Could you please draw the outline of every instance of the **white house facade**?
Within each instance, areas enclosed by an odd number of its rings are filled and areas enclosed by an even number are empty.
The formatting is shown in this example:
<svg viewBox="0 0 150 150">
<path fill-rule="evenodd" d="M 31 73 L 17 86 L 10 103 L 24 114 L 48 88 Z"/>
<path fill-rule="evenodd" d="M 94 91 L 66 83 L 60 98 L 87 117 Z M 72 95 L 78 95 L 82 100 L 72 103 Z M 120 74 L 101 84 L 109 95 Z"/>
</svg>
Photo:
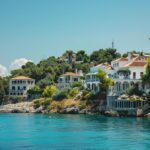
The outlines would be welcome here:
<svg viewBox="0 0 150 150">
<path fill-rule="evenodd" d="M 107 96 L 107 108 L 110 109 L 129 110 L 133 109 L 134 110 L 138 108 L 136 107 L 143 107 L 145 103 L 145 100 L 141 101 L 130 101 L 126 99 L 128 98 L 122 98 L 121 100 L 120 96 L 127 92 L 129 89 L 136 86 L 140 91 L 144 91 L 146 90 L 144 85 L 142 85 L 142 81 L 141 78 L 143 75 L 145 71 L 145 67 L 147 62 L 147 59 L 149 56 L 142 54 L 144 53 L 138 54 L 133 54 L 129 53 L 128 56 L 129 57 L 123 58 L 123 57 L 114 61 L 112 61 L 111 65 L 112 65 L 115 71 L 115 72 L 112 76 L 112 78 L 114 82 L 114 86 L 109 89 Z"/>
<path fill-rule="evenodd" d="M 85 78 L 86 84 L 86 88 L 92 91 L 93 94 L 95 94 L 99 92 L 100 90 L 100 82 L 97 76 L 98 70 L 101 69 L 106 72 L 107 72 L 108 75 L 111 75 L 113 72 L 113 70 L 111 66 L 107 64 L 100 64 L 96 66 L 90 68 L 90 72 L 87 74 L 86 74 Z"/>
<path fill-rule="evenodd" d="M 31 78 L 23 76 L 19 76 L 17 77 L 11 78 L 9 82 L 9 96 L 20 96 L 27 97 L 27 91 L 35 86 L 35 80 Z"/>
<path fill-rule="evenodd" d="M 72 88 L 71 87 L 74 82 L 82 82 L 82 79 L 83 75 L 81 71 L 77 72 L 79 73 L 68 72 L 62 75 L 58 78 L 58 82 L 57 87 L 61 90 Z"/>
</svg>

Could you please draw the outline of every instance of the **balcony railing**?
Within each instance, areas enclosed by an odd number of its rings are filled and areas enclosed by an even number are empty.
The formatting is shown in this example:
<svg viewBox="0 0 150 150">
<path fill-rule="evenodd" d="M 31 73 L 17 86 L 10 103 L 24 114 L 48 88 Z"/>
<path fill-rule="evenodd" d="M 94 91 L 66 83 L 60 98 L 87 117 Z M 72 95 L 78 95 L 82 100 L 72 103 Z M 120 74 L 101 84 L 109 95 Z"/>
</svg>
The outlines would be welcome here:
<svg viewBox="0 0 150 150">
<path fill-rule="evenodd" d="M 86 82 L 99 82 L 99 79 L 86 79 Z"/>
</svg>

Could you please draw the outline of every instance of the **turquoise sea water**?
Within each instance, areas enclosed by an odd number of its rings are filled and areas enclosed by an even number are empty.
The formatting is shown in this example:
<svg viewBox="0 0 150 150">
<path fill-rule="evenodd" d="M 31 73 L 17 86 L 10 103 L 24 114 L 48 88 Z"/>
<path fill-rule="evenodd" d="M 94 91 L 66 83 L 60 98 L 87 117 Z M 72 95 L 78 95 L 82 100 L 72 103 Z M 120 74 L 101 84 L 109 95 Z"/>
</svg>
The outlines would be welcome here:
<svg viewBox="0 0 150 150">
<path fill-rule="evenodd" d="M 59 115 L 27 114 L 0 114 L 0 150 L 62 150 L 150 150 L 150 119 L 142 118 L 109 118 L 96 115 Z"/>
</svg>

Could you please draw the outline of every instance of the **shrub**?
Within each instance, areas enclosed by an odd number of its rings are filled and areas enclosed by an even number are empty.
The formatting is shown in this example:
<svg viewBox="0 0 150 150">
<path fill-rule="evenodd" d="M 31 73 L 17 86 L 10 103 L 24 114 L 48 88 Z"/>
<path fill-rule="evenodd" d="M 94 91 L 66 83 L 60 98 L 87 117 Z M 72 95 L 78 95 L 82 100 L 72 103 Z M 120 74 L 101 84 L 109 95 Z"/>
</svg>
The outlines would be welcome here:
<svg viewBox="0 0 150 150">
<path fill-rule="evenodd" d="M 38 86 L 34 86 L 34 87 L 28 90 L 28 94 L 42 94 L 43 93 L 43 89 L 42 91 Z"/>
<path fill-rule="evenodd" d="M 13 96 L 9 97 L 9 100 L 8 101 L 12 103 L 17 103 L 21 102 L 26 101 L 26 98 L 25 97 L 17 96 Z"/>
<path fill-rule="evenodd" d="M 65 100 L 59 101 L 52 101 L 52 102 L 48 108 L 50 111 L 54 112 L 58 112 L 62 109 L 75 106 L 79 106 L 79 101 L 76 101 L 69 99 Z"/>
<path fill-rule="evenodd" d="M 34 108 L 39 108 L 41 106 L 41 102 L 40 101 L 42 100 L 38 99 L 36 100 L 34 100 L 33 103 Z"/>
<path fill-rule="evenodd" d="M 77 101 L 70 99 L 65 100 L 61 101 L 61 107 L 64 108 L 78 106 L 79 105 L 79 101 Z"/>
<path fill-rule="evenodd" d="M 83 95 L 82 100 L 90 100 L 92 96 L 92 93 L 89 91 L 85 90 L 84 92 L 83 90 Z"/>
<path fill-rule="evenodd" d="M 87 101 L 80 101 L 79 104 L 79 108 L 81 109 L 85 109 L 87 106 Z"/>
<path fill-rule="evenodd" d="M 82 85 L 82 83 L 80 82 L 75 81 L 74 83 L 73 81 L 72 88 L 77 87 L 81 87 Z"/>
<path fill-rule="evenodd" d="M 45 90 L 44 88 L 43 96 L 46 97 L 52 97 L 54 94 L 55 96 L 55 94 L 58 90 L 56 86 L 52 85 L 50 86 L 46 86 Z"/>
<path fill-rule="evenodd" d="M 45 107 L 46 108 L 51 104 L 52 100 L 51 98 L 47 98 L 41 101 L 41 105 Z"/>
<path fill-rule="evenodd" d="M 79 95 L 79 90 L 76 88 L 72 89 L 69 93 L 69 97 L 72 98 L 76 96 L 78 93 Z"/>
<path fill-rule="evenodd" d="M 65 91 L 61 91 L 55 94 L 53 97 L 54 100 L 61 100 L 69 98 L 68 97 L 68 90 L 63 90 Z"/>
<path fill-rule="evenodd" d="M 39 108 L 40 106 L 44 106 L 44 108 L 46 108 L 51 104 L 52 100 L 51 98 L 40 98 L 42 99 L 37 99 L 33 101 L 33 104 L 34 108 Z"/>
<path fill-rule="evenodd" d="M 139 90 L 137 86 L 130 88 L 127 92 L 128 95 L 130 96 L 135 95 L 142 96 L 143 94 L 143 92 Z"/>
<path fill-rule="evenodd" d="M 52 101 L 51 105 L 49 105 L 48 110 L 51 110 L 53 112 L 59 112 L 61 108 L 61 103 L 57 101 Z"/>
</svg>

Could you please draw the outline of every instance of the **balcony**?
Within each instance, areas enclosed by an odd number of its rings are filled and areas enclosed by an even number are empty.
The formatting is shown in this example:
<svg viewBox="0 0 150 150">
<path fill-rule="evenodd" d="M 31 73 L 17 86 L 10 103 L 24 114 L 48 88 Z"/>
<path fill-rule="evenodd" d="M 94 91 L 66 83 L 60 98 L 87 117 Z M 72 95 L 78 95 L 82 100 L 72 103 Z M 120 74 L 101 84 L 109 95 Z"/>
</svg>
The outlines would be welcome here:
<svg viewBox="0 0 150 150">
<path fill-rule="evenodd" d="M 86 82 L 99 82 L 99 79 L 95 79 L 97 78 L 93 79 L 86 79 Z"/>
</svg>

